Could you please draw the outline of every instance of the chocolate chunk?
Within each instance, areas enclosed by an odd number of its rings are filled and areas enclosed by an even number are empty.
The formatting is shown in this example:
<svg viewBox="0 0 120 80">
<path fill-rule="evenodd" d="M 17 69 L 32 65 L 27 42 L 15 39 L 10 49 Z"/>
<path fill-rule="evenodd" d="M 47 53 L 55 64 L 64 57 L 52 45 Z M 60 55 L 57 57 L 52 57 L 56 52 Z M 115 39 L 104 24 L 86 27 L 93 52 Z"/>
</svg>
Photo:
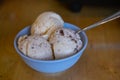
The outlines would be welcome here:
<svg viewBox="0 0 120 80">
<path fill-rule="evenodd" d="M 34 47 L 30 47 L 33 49 L 34 49 Z"/>
<path fill-rule="evenodd" d="M 73 38 L 71 37 L 73 36 L 69 35 L 70 38 Z"/>
<path fill-rule="evenodd" d="M 76 43 L 78 42 L 74 39 L 70 39 L 73 41 Z"/>
<path fill-rule="evenodd" d="M 60 30 L 60 33 L 63 37 L 64 35 L 64 34 L 63 30 Z"/>
</svg>

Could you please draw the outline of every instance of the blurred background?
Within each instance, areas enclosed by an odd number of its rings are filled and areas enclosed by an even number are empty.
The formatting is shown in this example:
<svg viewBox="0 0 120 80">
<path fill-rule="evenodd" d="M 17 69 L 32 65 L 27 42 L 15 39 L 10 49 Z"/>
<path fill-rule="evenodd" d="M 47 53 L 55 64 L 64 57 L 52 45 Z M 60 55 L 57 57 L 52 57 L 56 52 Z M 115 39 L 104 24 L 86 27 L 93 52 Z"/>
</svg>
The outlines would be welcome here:
<svg viewBox="0 0 120 80">
<path fill-rule="evenodd" d="M 75 12 L 80 12 L 80 11 L 83 6 L 88 6 L 86 5 L 97 7 L 95 6 L 99 7 L 97 6 L 104 7 L 112 7 L 110 8 L 114 7 L 118 7 L 119 9 L 120 5 L 120 1 L 118 0 L 59 0 L 63 5 L 64 3 L 64 7 L 65 5 L 67 9 L 68 8 L 70 11 Z"/>
<path fill-rule="evenodd" d="M 57 75 L 53 74 L 52 76 L 46 75 L 44 75 L 33 70 L 27 66 L 15 52 L 13 44 L 14 38 L 18 32 L 26 26 L 31 25 L 35 20 L 40 13 L 47 11 L 53 11 L 57 13 L 62 17 L 65 22 L 68 22 L 77 26 L 81 28 L 83 28 L 100 20 L 120 10 L 120 0 L 0 0 L 0 80 L 50 80 L 48 79 L 55 80 L 80 80 L 78 79 L 85 80 L 120 80 L 120 36 L 119 38 L 120 32 L 120 19 L 115 20 L 100 26 L 100 27 L 95 28 L 88 31 L 86 31 L 86 33 L 88 37 L 89 42 L 87 48 L 77 64 L 67 71 L 63 73 Z"/>
</svg>

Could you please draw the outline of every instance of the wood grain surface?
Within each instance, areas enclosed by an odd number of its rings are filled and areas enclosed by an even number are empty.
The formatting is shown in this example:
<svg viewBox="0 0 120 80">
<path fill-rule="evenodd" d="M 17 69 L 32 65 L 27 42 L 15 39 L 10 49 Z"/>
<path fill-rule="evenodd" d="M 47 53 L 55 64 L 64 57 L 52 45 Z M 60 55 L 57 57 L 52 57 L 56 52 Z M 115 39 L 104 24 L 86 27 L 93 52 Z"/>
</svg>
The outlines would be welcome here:
<svg viewBox="0 0 120 80">
<path fill-rule="evenodd" d="M 0 4 L 0 80 L 120 80 L 120 19 L 117 19 L 111 22 L 109 22 L 96 28 L 90 30 L 86 32 L 87 35 L 89 40 L 88 45 L 85 51 L 77 63 L 71 68 L 66 71 L 60 73 L 50 74 L 46 74 L 38 72 L 34 70 L 27 66 L 16 52 L 13 45 L 14 38 L 17 33 L 23 28 L 28 25 L 31 25 L 36 18 L 39 14 L 45 11 L 54 11 L 61 15 L 65 22 L 68 22 L 81 27 L 82 28 L 83 28 L 102 19 L 107 16 L 117 11 L 117 10 L 118 9 L 109 7 L 83 6 L 81 12 L 75 13 L 71 12 L 57 1 L 58 0 L 3 0 Z"/>
</svg>

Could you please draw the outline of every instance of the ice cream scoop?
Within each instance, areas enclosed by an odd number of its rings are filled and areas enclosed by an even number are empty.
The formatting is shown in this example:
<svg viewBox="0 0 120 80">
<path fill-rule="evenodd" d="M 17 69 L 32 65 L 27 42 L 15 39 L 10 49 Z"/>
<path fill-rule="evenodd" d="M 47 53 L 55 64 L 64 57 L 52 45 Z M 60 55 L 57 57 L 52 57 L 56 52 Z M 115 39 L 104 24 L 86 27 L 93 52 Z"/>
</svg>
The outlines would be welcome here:
<svg viewBox="0 0 120 80">
<path fill-rule="evenodd" d="M 25 36 L 21 36 L 18 40 L 18 47 L 21 52 L 23 52 L 23 54 L 32 58 L 36 59 L 45 60 L 49 60 L 53 59 L 53 56 L 51 46 L 47 40 L 42 37 L 38 35 L 29 35 L 31 36 L 23 35 Z"/>
<path fill-rule="evenodd" d="M 59 27 L 63 27 L 64 22 L 62 18 L 60 18 L 62 17 L 57 14 L 53 12 L 45 12 L 41 14 L 40 14 L 32 25 L 31 29 L 31 33 L 32 35 L 36 34 L 41 35 L 46 35 L 48 38 L 49 36 L 55 29 Z"/>
<path fill-rule="evenodd" d="M 51 35 L 50 39 L 49 37 L 49 42 L 52 44 L 53 48 L 54 55 L 55 59 L 59 59 L 64 58 L 70 56 L 74 54 L 81 49 L 82 45 L 82 42 L 78 33 L 77 35 L 76 32 L 70 29 L 64 28 L 59 28 L 52 34 Z"/>
</svg>

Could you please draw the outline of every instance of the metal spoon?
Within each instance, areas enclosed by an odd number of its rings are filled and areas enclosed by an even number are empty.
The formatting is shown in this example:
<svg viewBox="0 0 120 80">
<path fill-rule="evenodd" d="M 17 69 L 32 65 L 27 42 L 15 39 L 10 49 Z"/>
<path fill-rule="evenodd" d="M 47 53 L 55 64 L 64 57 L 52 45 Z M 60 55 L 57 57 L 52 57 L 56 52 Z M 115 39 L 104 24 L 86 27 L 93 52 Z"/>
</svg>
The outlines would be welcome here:
<svg viewBox="0 0 120 80">
<path fill-rule="evenodd" d="M 118 18 L 120 17 L 120 11 L 119 11 L 114 14 L 110 16 L 109 16 L 106 18 L 100 21 L 98 21 L 98 22 L 91 25 L 80 30 L 75 33 L 79 33 L 90 29 L 96 27 L 100 25 L 108 22 Z"/>
</svg>

